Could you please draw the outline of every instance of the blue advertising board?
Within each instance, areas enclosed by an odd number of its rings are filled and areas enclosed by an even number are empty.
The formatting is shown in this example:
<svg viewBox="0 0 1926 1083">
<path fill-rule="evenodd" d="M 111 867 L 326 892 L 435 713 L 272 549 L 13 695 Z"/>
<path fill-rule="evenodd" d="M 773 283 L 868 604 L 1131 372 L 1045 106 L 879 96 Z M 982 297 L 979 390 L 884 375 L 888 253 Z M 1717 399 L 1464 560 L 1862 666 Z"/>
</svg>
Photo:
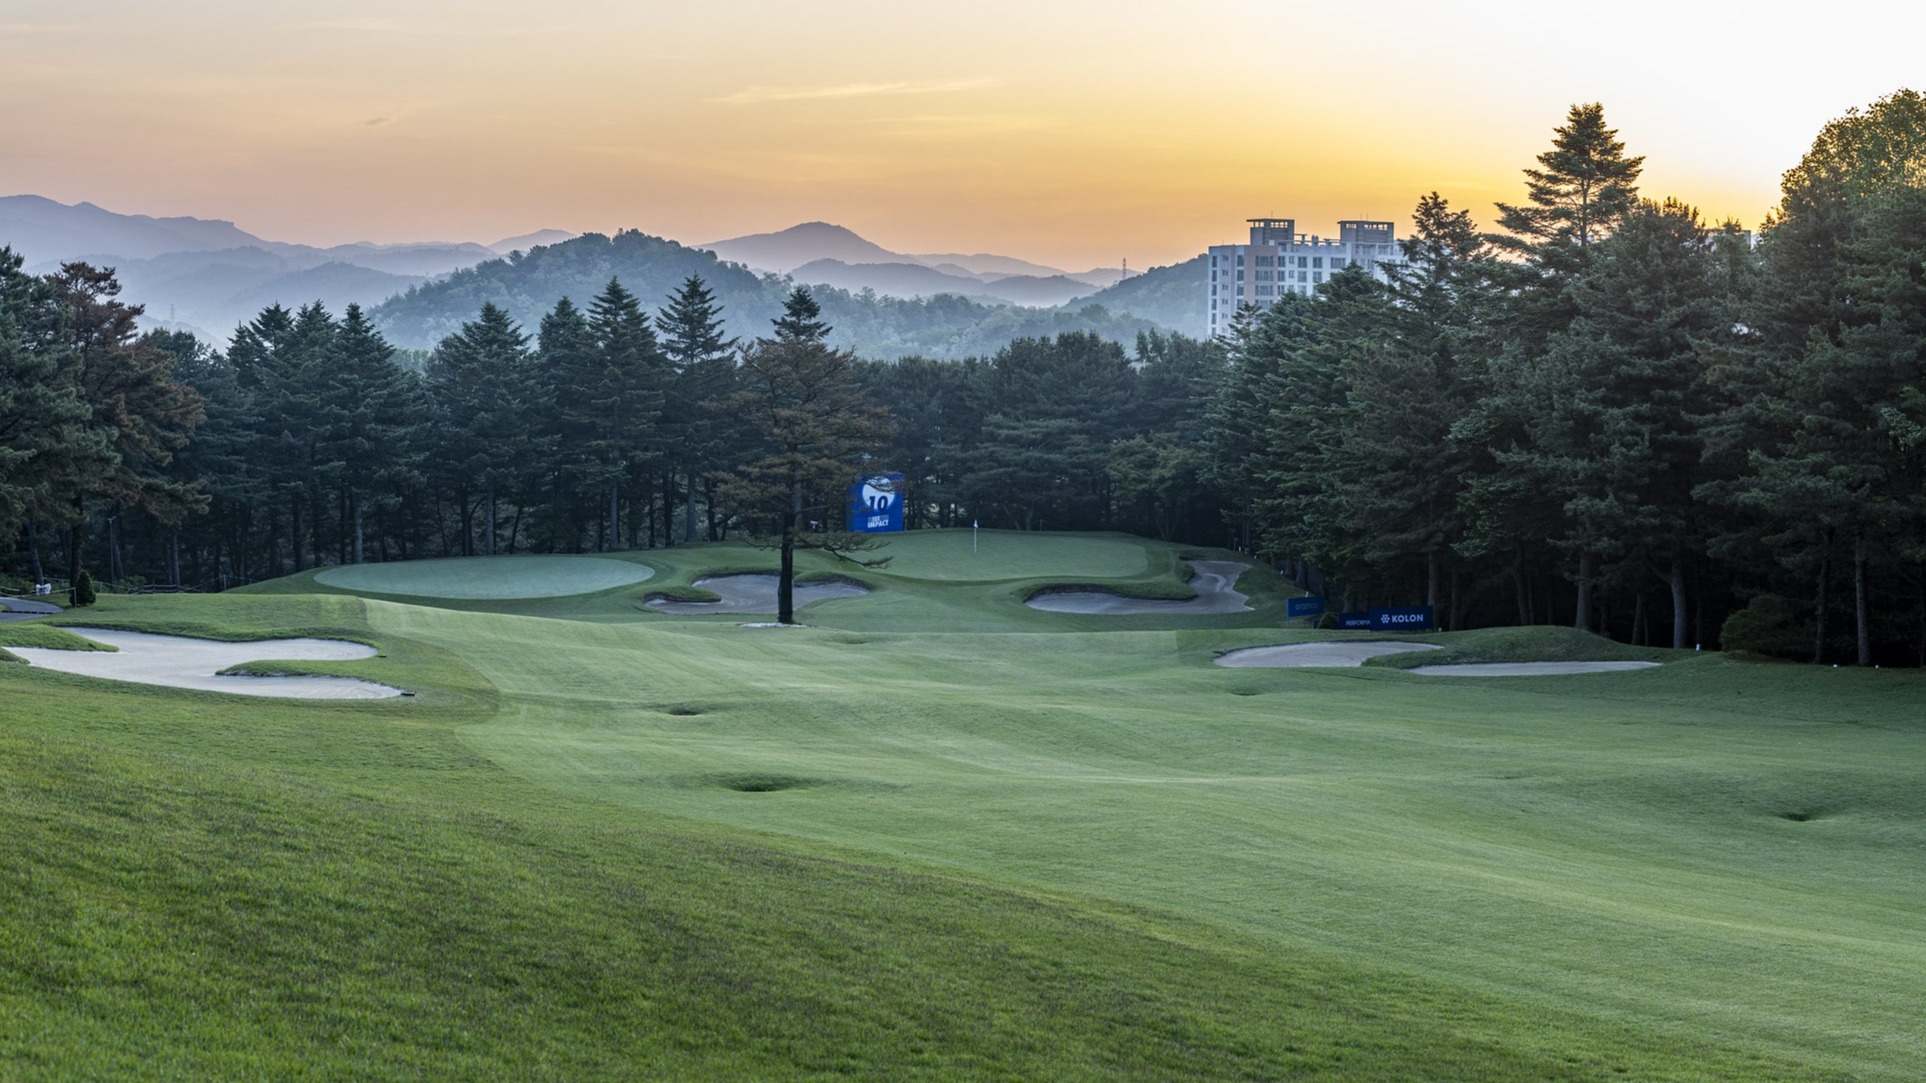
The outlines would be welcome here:
<svg viewBox="0 0 1926 1083">
<path fill-rule="evenodd" d="M 1434 609 L 1428 606 L 1410 607 L 1377 607 L 1370 611 L 1370 627 L 1377 631 L 1429 631 L 1435 628 Z"/>
<path fill-rule="evenodd" d="M 901 473 L 865 476 L 850 488 L 848 516 L 851 532 L 864 533 L 900 532 L 904 530 L 904 509 L 902 495 L 905 478 Z"/>
<path fill-rule="evenodd" d="M 1302 597 L 1287 599 L 1287 619 L 1321 616 L 1326 610 L 1325 598 L 1321 597 Z"/>
<path fill-rule="evenodd" d="M 1368 630 L 1373 627 L 1372 618 L 1370 612 L 1348 612 L 1338 614 L 1338 627 L 1342 630 Z"/>
</svg>

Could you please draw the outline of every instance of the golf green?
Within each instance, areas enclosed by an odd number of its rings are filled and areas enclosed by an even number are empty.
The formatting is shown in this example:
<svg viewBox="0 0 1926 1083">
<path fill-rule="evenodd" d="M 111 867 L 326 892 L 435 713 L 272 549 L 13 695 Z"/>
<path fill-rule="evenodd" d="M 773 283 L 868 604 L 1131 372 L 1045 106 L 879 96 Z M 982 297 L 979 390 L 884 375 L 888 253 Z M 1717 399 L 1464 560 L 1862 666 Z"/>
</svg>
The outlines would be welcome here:
<svg viewBox="0 0 1926 1083">
<path fill-rule="evenodd" d="M 473 600 L 541 598 L 586 594 L 646 581 L 654 574 L 649 565 L 591 556 L 516 555 L 510 556 L 450 558 L 339 566 L 315 573 L 314 581 L 343 590 L 394 596 Z"/>
</svg>

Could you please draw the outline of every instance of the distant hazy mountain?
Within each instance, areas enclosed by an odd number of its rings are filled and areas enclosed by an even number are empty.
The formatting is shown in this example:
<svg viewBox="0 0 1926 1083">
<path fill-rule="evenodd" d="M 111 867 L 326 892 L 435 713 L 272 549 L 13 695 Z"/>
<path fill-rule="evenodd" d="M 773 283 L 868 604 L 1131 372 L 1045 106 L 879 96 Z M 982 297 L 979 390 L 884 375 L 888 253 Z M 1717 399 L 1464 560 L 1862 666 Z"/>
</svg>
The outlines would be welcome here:
<svg viewBox="0 0 1926 1083">
<path fill-rule="evenodd" d="M 545 229 L 539 231 L 514 237 L 507 238 L 486 246 L 490 250 L 497 255 L 506 256 L 509 252 L 518 250 L 527 251 L 540 246 L 559 243 L 572 239 L 580 234 L 556 229 Z"/>
<path fill-rule="evenodd" d="M 1053 277 L 1065 274 L 1063 270 L 1013 257 L 982 253 L 970 254 L 943 253 L 939 254 L 918 254 L 909 258 L 928 266 L 939 267 L 947 264 L 961 269 L 968 274 L 991 278 L 1013 276 Z"/>
<path fill-rule="evenodd" d="M 1055 306 L 1096 292 L 1095 288 L 1059 275 L 1047 277 L 1020 275 L 993 277 L 967 277 L 914 263 L 876 263 L 850 264 L 831 259 L 819 259 L 790 271 L 790 276 L 799 283 L 828 285 L 858 293 L 866 288 L 882 295 L 901 298 L 931 297 L 946 293 L 990 302 L 1042 307 Z"/>
<path fill-rule="evenodd" d="M 211 250 L 249 246 L 266 246 L 270 243 L 241 230 L 229 222 L 182 217 L 168 218 L 116 214 L 87 202 L 69 206 L 35 195 L 0 196 L 0 244 L 12 247 L 29 265 L 48 264 L 110 255 L 130 259 L 149 258 L 173 252 Z"/>
<path fill-rule="evenodd" d="M 1153 268 L 1145 273 L 1133 276 L 1075 303 L 1072 307 L 1095 303 L 1112 310 L 1125 311 L 1187 335 L 1200 337 L 1208 333 L 1206 281 L 1207 257 L 1200 255 L 1183 263 Z"/>
<path fill-rule="evenodd" d="M 472 243 L 348 244 L 325 248 L 265 240 L 224 221 L 117 214 L 89 203 L 67 205 L 35 195 L 0 197 L 0 242 L 24 256 L 27 271 L 42 273 L 74 259 L 115 268 L 127 302 L 146 306 L 148 323 L 192 331 L 217 344 L 224 344 L 234 328 L 273 302 L 293 307 L 319 300 L 337 315 L 349 302 L 370 305 L 433 278 L 496 257 L 490 248 Z"/>
<path fill-rule="evenodd" d="M 879 246 L 840 226 L 822 222 L 809 222 L 773 233 L 756 234 L 693 246 L 714 253 L 723 260 L 740 263 L 753 269 L 783 274 L 817 260 L 835 260 L 848 264 L 917 262 Z"/>
<path fill-rule="evenodd" d="M 492 301 L 530 331 L 564 295 L 584 309 L 616 277 L 650 309 L 659 308 L 690 274 L 700 275 L 722 304 L 727 334 L 746 338 L 768 335 L 794 280 L 758 274 L 709 252 L 629 230 L 613 237 L 590 234 L 530 251 L 517 260 L 495 259 L 416 287 L 377 306 L 371 314 L 393 344 L 428 349 L 478 315 L 483 304 Z M 936 358 L 989 356 L 1013 339 L 1085 330 L 1131 346 L 1139 332 L 1158 325 L 1128 313 L 1089 304 L 1049 309 L 984 304 L 951 294 L 920 300 L 900 299 L 821 285 L 812 288 L 832 329 L 830 342 L 870 358 L 893 359 L 912 354 Z"/>
</svg>

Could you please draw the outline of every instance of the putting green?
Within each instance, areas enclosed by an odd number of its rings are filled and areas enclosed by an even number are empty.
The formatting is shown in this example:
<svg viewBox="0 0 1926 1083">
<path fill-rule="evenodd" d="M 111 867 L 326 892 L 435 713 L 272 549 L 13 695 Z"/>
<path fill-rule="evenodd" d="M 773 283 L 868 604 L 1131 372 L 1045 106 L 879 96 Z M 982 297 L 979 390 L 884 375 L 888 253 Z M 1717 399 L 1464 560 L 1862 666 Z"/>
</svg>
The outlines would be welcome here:
<svg viewBox="0 0 1926 1083">
<path fill-rule="evenodd" d="M 599 557 L 526 555 L 437 559 L 340 566 L 315 574 L 315 582 L 350 591 L 389 595 L 457 599 L 513 599 L 555 597 L 585 594 L 646 581 L 655 573 L 647 565 Z"/>
<path fill-rule="evenodd" d="M 1149 566 L 1144 542 L 1116 534 L 1053 534 L 985 529 L 977 532 L 961 528 L 917 531 L 889 537 L 875 555 L 890 557 L 887 573 L 907 578 L 946 581 L 993 581 L 1026 578 L 1064 577 L 1081 580 L 1119 578 L 1142 574 Z"/>
</svg>

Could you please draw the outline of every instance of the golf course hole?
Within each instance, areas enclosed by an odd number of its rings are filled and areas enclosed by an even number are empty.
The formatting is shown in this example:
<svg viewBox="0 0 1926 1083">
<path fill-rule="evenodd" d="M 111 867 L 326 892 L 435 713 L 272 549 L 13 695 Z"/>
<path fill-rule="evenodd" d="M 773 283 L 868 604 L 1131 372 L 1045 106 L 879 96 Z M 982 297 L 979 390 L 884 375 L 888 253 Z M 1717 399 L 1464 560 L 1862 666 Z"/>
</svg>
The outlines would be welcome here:
<svg viewBox="0 0 1926 1083">
<path fill-rule="evenodd" d="M 749 774 L 723 778 L 722 783 L 725 788 L 744 793 L 767 793 L 794 789 L 807 788 L 816 784 L 816 780 L 792 776 L 765 774 Z"/>
<path fill-rule="evenodd" d="M 662 710 L 664 714 L 677 717 L 690 717 L 699 716 L 705 713 L 704 708 L 686 704 L 670 705 Z"/>
<path fill-rule="evenodd" d="M 336 566 L 315 574 L 316 583 L 360 593 L 467 600 L 497 600 L 560 597 L 591 593 L 642 582 L 652 577 L 654 570 L 643 564 L 601 557 L 581 556 L 519 555 L 483 557 L 445 558 Z"/>
</svg>

